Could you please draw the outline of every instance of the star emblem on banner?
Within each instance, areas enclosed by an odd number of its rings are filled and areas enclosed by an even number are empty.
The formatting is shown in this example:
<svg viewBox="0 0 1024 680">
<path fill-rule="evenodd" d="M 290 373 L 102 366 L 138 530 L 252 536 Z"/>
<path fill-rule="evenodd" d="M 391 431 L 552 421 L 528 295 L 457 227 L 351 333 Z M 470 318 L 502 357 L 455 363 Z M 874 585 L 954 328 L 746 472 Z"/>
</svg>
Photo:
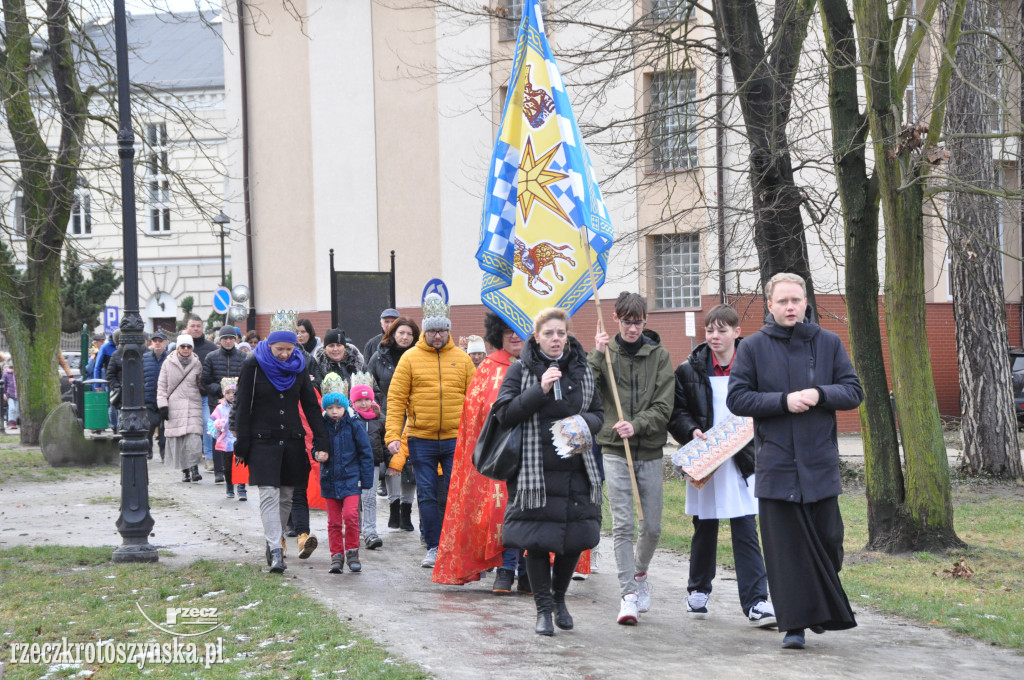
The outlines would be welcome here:
<svg viewBox="0 0 1024 680">
<path fill-rule="evenodd" d="M 548 169 L 561 144 L 561 141 L 539 158 L 535 157 L 531 139 L 528 135 L 519 168 L 521 174 L 518 186 L 518 200 L 524 222 L 528 221 L 534 202 L 538 201 L 549 209 L 556 215 L 571 225 L 571 221 L 550 189 L 549 185 L 567 178 L 567 174 Z"/>
</svg>

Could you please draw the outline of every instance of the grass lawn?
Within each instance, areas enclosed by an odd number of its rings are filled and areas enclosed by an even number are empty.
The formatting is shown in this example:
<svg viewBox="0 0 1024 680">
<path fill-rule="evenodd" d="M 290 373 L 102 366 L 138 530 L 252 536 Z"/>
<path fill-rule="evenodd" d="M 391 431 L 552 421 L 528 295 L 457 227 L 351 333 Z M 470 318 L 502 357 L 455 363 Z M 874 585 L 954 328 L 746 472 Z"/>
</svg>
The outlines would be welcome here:
<svg viewBox="0 0 1024 680">
<path fill-rule="evenodd" d="M 153 678 L 328 678 L 339 677 L 397 679 L 427 678 L 427 674 L 415 666 L 389 656 L 384 648 L 356 634 L 326 607 L 299 592 L 291 579 L 262 573 L 258 565 L 200 561 L 180 570 L 158 565 L 112 565 L 109 548 L 46 547 L 0 550 L 0 619 L 3 623 L 0 675 L 4 680 L 84 677 L 78 673 L 86 669 L 106 678 L 134 678 L 143 673 Z M 29 643 L 93 642 L 174 644 L 175 636 L 157 629 L 145 617 L 177 634 L 204 631 L 211 626 L 187 626 L 185 615 L 174 624 L 168 624 L 167 608 L 216 608 L 216 614 L 204 613 L 205 620 L 221 624 L 219 628 L 190 638 L 178 637 L 179 645 L 194 641 L 198 647 L 198 663 L 159 663 L 151 657 L 142 670 L 130 663 L 83 663 L 62 668 L 55 663 L 11 664 L 12 644 Z M 207 643 L 214 649 L 219 637 L 222 662 L 203 668 Z"/>
<path fill-rule="evenodd" d="M 854 609 L 869 606 L 885 613 L 944 628 L 981 640 L 1024 651 L 1024 489 L 1011 484 L 966 482 L 954 482 L 954 521 L 957 534 L 969 546 L 964 550 L 941 554 L 926 553 L 890 555 L 862 550 L 867 542 L 866 498 L 863 488 L 849 488 L 839 499 L 846 529 L 845 541 L 846 559 L 840 576 Z M 661 547 L 689 553 L 692 530 L 691 518 L 684 513 L 686 484 L 673 472 L 666 472 Z M 718 562 L 731 568 L 734 564 L 728 521 L 722 521 L 719 530 Z M 954 578 L 949 573 L 961 557 L 974 572 L 970 578 Z M 610 513 L 604 511 L 604 530 L 611 531 Z"/>
<path fill-rule="evenodd" d="M 21 447 L 18 435 L 1 435 L 0 440 L 0 485 L 29 482 L 50 482 L 83 476 L 120 475 L 118 466 L 66 467 L 55 468 L 49 465 L 38 447 L 29 448 Z"/>
</svg>

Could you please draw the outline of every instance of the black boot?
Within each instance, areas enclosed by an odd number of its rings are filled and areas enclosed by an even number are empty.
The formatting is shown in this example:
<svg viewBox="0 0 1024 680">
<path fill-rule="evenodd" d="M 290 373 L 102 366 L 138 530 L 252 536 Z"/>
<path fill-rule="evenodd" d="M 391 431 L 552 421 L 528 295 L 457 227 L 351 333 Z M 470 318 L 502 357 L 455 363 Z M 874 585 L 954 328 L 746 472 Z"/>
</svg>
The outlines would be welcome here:
<svg viewBox="0 0 1024 680">
<path fill-rule="evenodd" d="M 559 628 L 565 630 L 572 630 L 574 626 L 573 620 L 567 609 L 565 602 L 565 591 L 559 592 L 555 591 L 553 595 L 554 623 Z"/>
<path fill-rule="evenodd" d="M 411 532 L 416 530 L 411 521 L 411 517 L 412 503 L 401 503 L 400 510 L 400 523 L 399 525 L 402 530 Z"/>
<path fill-rule="evenodd" d="M 282 550 L 278 548 L 270 550 L 272 562 L 270 568 L 270 573 L 283 573 L 286 568 L 283 557 Z"/>
<path fill-rule="evenodd" d="M 539 635 L 550 636 L 554 635 L 552 615 L 551 569 L 548 563 L 548 553 L 545 552 L 535 556 L 528 556 L 526 561 L 530 580 L 533 587 L 533 594 L 537 612 L 537 618 L 535 632 Z"/>
<path fill-rule="evenodd" d="M 198 469 L 197 464 L 191 467 L 192 482 L 197 482 L 201 481 L 203 477 L 201 475 Z"/>
<path fill-rule="evenodd" d="M 183 473 L 182 482 L 187 483 L 191 482 L 191 473 L 189 469 L 183 469 L 182 472 Z"/>
<path fill-rule="evenodd" d="M 214 450 L 213 455 L 215 478 L 215 483 L 224 483 L 224 452 L 219 450 Z"/>
<path fill-rule="evenodd" d="M 397 499 L 390 503 L 390 514 L 388 522 L 388 527 L 394 529 L 400 528 L 400 509 L 401 501 Z"/>
</svg>

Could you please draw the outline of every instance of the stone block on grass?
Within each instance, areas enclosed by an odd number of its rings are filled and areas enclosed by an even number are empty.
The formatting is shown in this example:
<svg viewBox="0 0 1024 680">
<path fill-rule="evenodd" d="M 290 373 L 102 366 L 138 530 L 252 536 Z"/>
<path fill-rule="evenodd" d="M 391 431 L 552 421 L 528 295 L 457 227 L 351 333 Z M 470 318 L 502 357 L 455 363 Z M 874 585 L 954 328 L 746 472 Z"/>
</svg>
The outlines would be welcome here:
<svg viewBox="0 0 1024 680">
<path fill-rule="evenodd" d="M 119 459 L 118 437 L 109 437 L 88 439 L 84 435 L 70 403 L 64 402 L 53 410 L 45 419 L 40 432 L 40 446 L 45 459 L 52 467 L 78 467 L 116 464 Z"/>
</svg>

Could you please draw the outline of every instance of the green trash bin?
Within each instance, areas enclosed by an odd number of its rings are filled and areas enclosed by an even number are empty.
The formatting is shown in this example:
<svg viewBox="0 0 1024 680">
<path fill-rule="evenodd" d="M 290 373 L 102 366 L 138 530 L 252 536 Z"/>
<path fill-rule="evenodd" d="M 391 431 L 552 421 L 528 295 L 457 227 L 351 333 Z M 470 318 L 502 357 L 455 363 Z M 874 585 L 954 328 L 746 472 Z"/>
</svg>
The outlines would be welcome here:
<svg viewBox="0 0 1024 680">
<path fill-rule="evenodd" d="M 83 428 L 89 430 L 103 430 L 109 428 L 109 393 L 106 388 L 108 381 L 101 379 L 85 380 Z M 101 391 L 93 391 L 97 386 L 102 387 Z"/>
</svg>

